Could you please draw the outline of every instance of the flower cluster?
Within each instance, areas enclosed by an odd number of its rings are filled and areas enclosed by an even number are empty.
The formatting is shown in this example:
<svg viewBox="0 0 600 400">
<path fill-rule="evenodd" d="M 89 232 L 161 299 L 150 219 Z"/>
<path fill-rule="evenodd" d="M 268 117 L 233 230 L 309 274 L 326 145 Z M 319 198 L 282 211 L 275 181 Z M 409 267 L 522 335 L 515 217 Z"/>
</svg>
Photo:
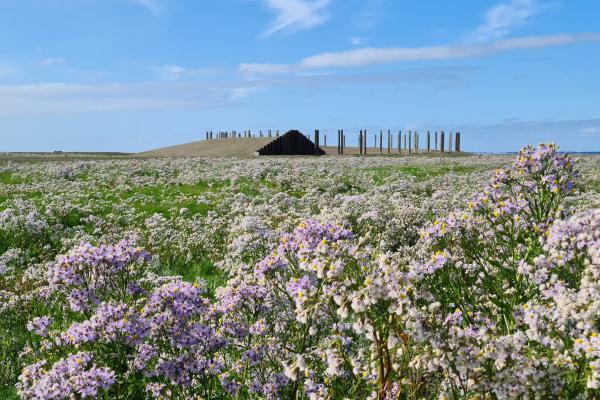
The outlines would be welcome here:
<svg viewBox="0 0 600 400">
<path fill-rule="evenodd" d="M 133 247 L 129 241 L 125 240 L 113 246 L 105 245 L 95 247 L 88 243 L 81 244 L 65 255 L 60 257 L 48 270 L 48 278 L 49 286 L 53 291 L 62 293 L 67 299 L 70 309 L 74 311 L 80 311 L 88 309 L 91 304 L 99 304 L 104 294 L 110 295 L 122 280 L 134 274 L 137 264 L 149 261 L 149 255 L 139 247 Z M 133 286 L 129 286 L 130 291 L 137 291 Z"/>
<path fill-rule="evenodd" d="M 84 398 L 96 398 L 104 391 L 110 388 L 115 382 L 115 373 L 107 367 L 99 367 L 93 364 L 93 358 L 90 353 L 80 352 L 59 360 L 47 370 L 43 367 L 48 363 L 44 360 L 26 367 L 22 370 L 17 387 L 19 391 L 19 395 L 25 398 L 45 400 L 59 400 L 77 397 Z"/>
<path fill-rule="evenodd" d="M 585 157 L 577 164 L 552 144 L 523 148 L 512 163 L 508 156 L 474 156 L 469 157 L 215 160 L 209 159 L 135 160 L 8 164 L 0 168 L 11 176 L 0 187 L 0 387 L 24 399 L 116 398 L 191 399 L 422 399 L 511 399 L 556 398 L 593 399 L 600 395 L 600 245 L 600 193 L 599 158 Z"/>
</svg>

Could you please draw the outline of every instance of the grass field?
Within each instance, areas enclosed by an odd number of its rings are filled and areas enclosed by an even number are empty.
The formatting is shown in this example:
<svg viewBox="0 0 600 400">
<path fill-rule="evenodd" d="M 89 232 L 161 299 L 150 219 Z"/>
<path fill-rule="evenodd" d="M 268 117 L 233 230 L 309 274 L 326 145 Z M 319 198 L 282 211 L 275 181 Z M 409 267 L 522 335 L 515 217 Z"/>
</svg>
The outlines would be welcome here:
<svg viewBox="0 0 600 400">
<path fill-rule="evenodd" d="M 148 156 L 38 156 L 0 159 L 0 362 L 0 398 L 18 398 L 16 383 L 24 399 L 46 384 L 44 378 L 74 383 L 97 372 L 92 389 L 103 398 L 145 398 L 153 387 L 168 398 L 270 398 L 266 388 L 273 388 L 283 398 L 308 398 L 313 382 L 335 399 L 342 398 L 350 386 L 354 398 L 391 390 L 380 382 L 396 383 L 406 398 L 438 398 L 446 393 L 445 385 L 461 378 L 451 363 L 456 347 L 475 354 L 485 347 L 485 371 L 475 366 L 464 367 L 498 390 L 512 388 L 546 394 L 542 386 L 591 398 L 597 394 L 580 381 L 593 378 L 593 358 L 578 359 L 576 372 L 557 361 L 555 350 L 541 351 L 537 339 L 528 337 L 518 350 L 512 347 L 527 325 L 518 312 L 534 303 L 550 304 L 517 268 L 543 254 L 551 260 L 555 251 L 537 244 L 555 215 L 584 213 L 579 226 L 595 223 L 585 213 L 600 207 L 600 157 L 580 157 L 576 190 L 564 189 L 559 199 L 551 186 L 539 198 L 557 213 L 538 223 L 529 208 L 516 209 L 504 219 L 500 213 L 515 200 L 533 202 L 531 189 L 515 188 L 495 203 L 488 184 L 503 171 L 511 171 L 513 156 L 417 157 L 152 158 Z M 183 357 L 221 365 L 219 374 L 182 365 L 170 376 L 165 368 Z M 141 371 L 164 371 L 155 375 L 136 372 L 130 364 L 149 348 L 162 350 L 162 357 L 148 356 Z M 448 396 L 456 399 L 482 394 L 489 388 L 476 382 Z M 545 361 L 537 366 L 539 385 L 515 377 L 529 368 L 532 358 Z M 159 324 L 150 297 L 161 304 L 161 312 L 176 316 L 145 332 L 142 324 Z M 81 361 L 69 372 L 50 369 L 70 357 Z M 439 264 L 445 265 L 438 272 L 415 279 L 418 268 Z M 501 366 L 494 348 L 514 351 L 515 358 Z M 581 254 L 570 261 L 574 270 L 596 265 Z M 429 371 L 415 366 L 419 358 L 447 366 Z M 94 337 L 79 338 L 79 324 L 93 324 Z M 579 281 L 582 275 L 556 269 L 563 282 Z M 42 360 L 48 364 L 41 370 L 28 370 L 33 380 L 23 377 L 24 368 Z M 307 372 L 296 376 L 293 365 L 301 355 Z M 516 182 L 537 182 L 534 172 L 516 176 Z M 395 360 L 394 369 L 376 356 L 380 350 Z M 199 337 L 193 344 L 175 345 L 178 337 Z M 375 330 L 377 341 L 356 324 L 360 321 Z M 176 382 L 189 376 L 198 381 L 194 388 Z M 591 337 L 592 331 L 572 331 L 570 337 Z M 569 170 L 556 170 L 557 181 L 571 176 Z M 105 307 L 126 307 L 127 317 Z M 128 336 L 135 326 L 126 321 L 139 321 L 135 338 Z M 246 363 L 249 352 L 257 352 L 255 362 Z M 471 341 L 457 331 L 470 329 Z M 80 390 L 67 383 L 64 393 Z M 432 336 L 442 344 L 432 349 Z M 256 380 L 263 389 L 250 389 Z M 228 392 L 231 381 L 240 387 Z"/>
</svg>

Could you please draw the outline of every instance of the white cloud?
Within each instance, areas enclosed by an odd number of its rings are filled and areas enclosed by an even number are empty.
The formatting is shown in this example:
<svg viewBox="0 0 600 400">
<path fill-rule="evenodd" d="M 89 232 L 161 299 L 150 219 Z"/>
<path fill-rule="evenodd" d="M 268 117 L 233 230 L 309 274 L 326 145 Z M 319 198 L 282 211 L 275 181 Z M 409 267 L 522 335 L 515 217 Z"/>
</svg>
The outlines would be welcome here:
<svg viewBox="0 0 600 400">
<path fill-rule="evenodd" d="M 578 43 L 593 42 L 600 42 L 600 33 L 587 33 L 585 34 L 560 34 L 544 36 L 533 36 L 500 40 L 490 43 L 471 45 L 454 45 L 419 47 L 371 48 L 363 48 L 346 51 L 322 53 L 304 58 L 297 64 L 240 64 L 240 70 L 257 74 L 283 73 L 292 71 L 334 68 L 342 68 L 361 67 L 380 64 L 415 61 L 447 60 L 480 57 L 511 51 L 561 46 Z"/>
<path fill-rule="evenodd" d="M 161 14 L 164 10 L 164 5 L 163 5 L 161 0 L 128 0 L 133 3 L 141 6 L 145 8 L 155 15 L 157 15 Z"/>
<path fill-rule="evenodd" d="M 0 63 L 0 79 L 4 79 L 9 77 L 13 75 L 17 72 L 16 69 L 8 65 L 5 65 Z"/>
<path fill-rule="evenodd" d="M 587 134 L 591 134 L 600 133 L 600 132 L 599 128 L 593 127 L 586 127 L 582 129 L 581 129 L 580 133 Z"/>
<path fill-rule="evenodd" d="M 265 6 L 275 13 L 277 16 L 271 27 L 264 32 L 263 36 L 269 36 L 277 32 L 284 30 L 298 30 L 311 28 L 322 24 L 329 18 L 325 11 L 326 7 L 330 4 L 331 0 L 262 0 Z"/>
<path fill-rule="evenodd" d="M 365 43 L 365 39 L 361 37 L 352 37 L 348 40 L 350 40 L 351 45 L 355 46 L 359 46 Z"/>
<path fill-rule="evenodd" d="M 41 66 L 51 66 L 62 65 L 67 63 L 67 59 L 60 57 L 48 57 L 50 58 L 45 58 L 41 60 L 39 60 L 37 64 Z"/>
<path fill-rule="evenodd" d="M 0 85 L 0 117 L 31 117 L 49 115 L 64 115 L 116 111 L 141 111 L 208 108 L 230 105 L 244 98 L 248 92 L 246 87 L 234 83 L 214 86 L 205 84 L 168 82 L 170 83 L 134 83 L 89 85 L 83 84 L 54 83 L 23 85 Z"/>
<path fill-rule="evenodd" d="M 272 75 L 283 74 L 293 72 L 295 68 L 293 65 L 283 64 L 256 63 L 255 63 L 245 63 L 239 65 L 238 70 L 242 75 L 250 76 L 259 75 Z"/>
<path fill-rule="evenodd" d="M 221 73 L 221 71 L 217 69 L 209 68 L 185 68 L 177 65 L 169 64 L 171 65 L 166 65 L 156 68 L 152 68 L 156 71 L 164 78 L 170 80 L 178 80 L 183 78 L 206 77 L 210 78 L 215 76 Z"/>
<path fill-rule="evenodd" d="M 238 88 L 234 88 L 227 91 L 228 97 L 228 99 L 232 102 L 236 102 L 245 99 L 251 93 L 256 90 L 258 89 L 256 88 L 252 88 L 240 87 Z"/>
<path fill-rule="evenodd" d="M 138 83 L 86 84 L 57 83 L 0 85 L 0 118 L 13 117 L 32 117 L 52 115 L 66 115 L 117 111 L 121 112 L 136 111 L 161 111 L 177 109 L 195 110 L 203 108 L 226 107 L 236 105 L 254 93 L 272 87 L 295 87 L 301 89 L 310 89 L 328 86 L 402 82 L 411 83 L 460 83 L 472 75 L 477 70 L 461 68 L 432 68 L 400 71 L 386 74 L 342 75 L 322 75 L 283 77 L 247 80 L 208 82 L 171 81 Z"/>
<path fill-rule="evenodd" d="M 478 27 L 472 35 L 472 39 L 482 42 L 499 39 L 509 34 L 512 29 L 522 25 L 530 18 L 546 10 L 548 6 L 542 4 L 535 0 L 510 0 L 510 1 L 498 4 L 487 11 L 484 17 L 484 22 Z"/>
<path fill-rule="evenodd" d="M 365 0 L 362 9 L 355 20 L 356 27 L 363 31 L 368 31 L 374 29 L 377 25 L 384 14 L 384 7 L 391 4 L 390 0 Z"/>
</svg>

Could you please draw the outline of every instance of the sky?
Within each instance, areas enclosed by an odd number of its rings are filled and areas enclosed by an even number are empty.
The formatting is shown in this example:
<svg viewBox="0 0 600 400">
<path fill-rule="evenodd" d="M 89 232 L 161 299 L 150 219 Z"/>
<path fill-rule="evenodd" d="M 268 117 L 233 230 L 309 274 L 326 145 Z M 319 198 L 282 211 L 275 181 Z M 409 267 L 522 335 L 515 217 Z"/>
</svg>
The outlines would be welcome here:
<svg viewBox="0 0 600 400">
<path fill-rule="evenodd" d="M 333 139 L 338 128 L 346 130 L 348 145 L 355 143 L 359 128 L 372 134 L 380 130 L 461 131 L 463 150 L 489 152 L 515 151 L 527 143 L 556 142 L 566 151 L 600 151 L 600 0 L 249 0 L 0 0 L 0 151 L 139 151 L 203 139 L 205 130 L 300 130 L 308 134 L 318 129 Z"/>
</svg>

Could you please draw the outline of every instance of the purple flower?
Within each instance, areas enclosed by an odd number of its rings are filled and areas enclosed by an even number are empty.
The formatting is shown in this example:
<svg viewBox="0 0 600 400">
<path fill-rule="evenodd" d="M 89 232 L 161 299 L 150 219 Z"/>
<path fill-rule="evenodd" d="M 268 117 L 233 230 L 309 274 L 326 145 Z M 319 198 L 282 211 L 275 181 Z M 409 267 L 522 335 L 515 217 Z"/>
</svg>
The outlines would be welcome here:
<svg viewBox="0 0 600 400">
<path fill-rule="evenodd" d="M 43 399 L 55 399 L 59 400 L 76 397 L 87 398 L 97 397 L 102 391 L 110 388 L 115 382 L 115 373 L 107 367 L 98 367 L 92 363 L 92 354 L 84 352 L 73 354 L 59 360 L 47 371 L 43 368 L 46 364 L 45 360 L 23 368 L 17 386 L 19 394 L 22 398 Z"/>
<path fill-rule="evenodd" d="M 28 331 L 32 331 L 39 335 L 43 337 L 48 337 L 48 332 L 50 325 L 54 322 L 53 318 L 46 316 L 42 317 L 37 317 L 32 320 L 28 322 L 27 327 Z"/>
</svg>

